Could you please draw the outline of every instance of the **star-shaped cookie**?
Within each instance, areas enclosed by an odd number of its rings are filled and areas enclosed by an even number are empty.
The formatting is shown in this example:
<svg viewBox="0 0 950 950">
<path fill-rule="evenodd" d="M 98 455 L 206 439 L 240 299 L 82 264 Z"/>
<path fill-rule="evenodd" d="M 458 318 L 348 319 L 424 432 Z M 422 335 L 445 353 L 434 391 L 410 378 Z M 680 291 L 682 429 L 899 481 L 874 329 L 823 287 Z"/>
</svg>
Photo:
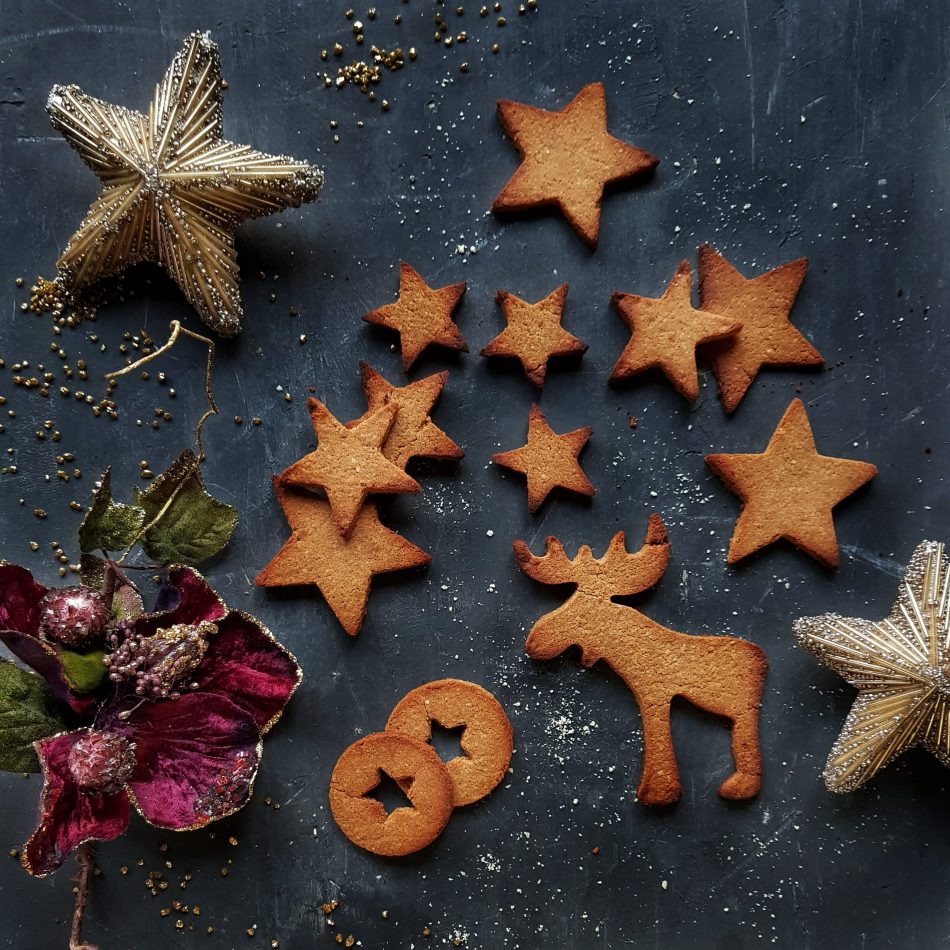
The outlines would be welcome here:
<svg viewBox="0 0 950 950">
<path fill-rule="evenodd" d="M 832 508 L 878 474 L 876 467 L 868 462 L 818 455 L 804 404 L 796 398 L 789 406 L 775 430 L 763 454 L 712 454 L 705 457 L 706 462 L 742 501 L 742 508 L 731 539 L 727 560 L 732 564 L 783 537 L 830 569 L 838 566 L 839 559 Z"/>
<path fill-rule="evenodd" d="M 530 410 L 527 443 L 522 448 L 494 454 L 490 459 L 494 463 L 525 475 L 527 480 L 528 509 L 531 513 L 535 513 L 553 489 L 559 487 L 583 496 L 593 497 L 595 490 L 579 465 L 578 456 L 592 435 L 592 427 L 586 427 L 562 434 L 555 433 L 548 424 L 540 408 L 535 403 Z"/>
<path fill-rule="evenodd" d="M 916 548 L 905 571 L 891 616 L 879 621 L 828 614 L 796 620 L 794 630 L 797 641 L 859 691 L 841 733 L 832 748 L 823 774 L 828 789 L 839 793 L 854 791 L 907 749 L 920 745 L 935 755 L 944 766 L 950 766 L 950 646 L 947 635 L 950 624 L 950 566 L 943 543 L 925 541 Z"/>
<path fill-rule="evenodd" d="M 618 314 L 631 331 L 631 337 L 611 373 L 610 382 L 614 383 L 625 380 L 647 369 L 659 368 L 680 394 L 692 403 L 698 396 L 696 347 L 728 336 L 740 329 L 737 322 L 708 311 L 694 308 L 691 302 L 692 274 L 689 262 L 684 260 L 679 266 L 662 297 L 657 299 L 619 292 L 613 294 L 611 300 Z"/>
<path fill-rule="evenodd" d="M 396 387 L 365 362 L 360 362 L 361 379 L 368 405 L 367 414 L 348 424 L 349 429 L 356 426 L 374 412 L 392 403 L 398 408 L 395 420 L 382 445 L 382 455 L 403 469 L 410 459 L 418 457 L 441 460 L 458 460 L 464 456 L 463 450 L 431 420 L 430 413 L 445 385 L 448 375 L 446 371 L 434 374 L 401 387 Z"/>
<path fill-rule="evenodd" d="M 728 414 L 735 410 L 763 366 L 790 367 L 824 365 L 823 357 L 790 322 L 789 315 L 809 264 L 806 258 L 797 259 L 751 279 L 745 278 L 723 257 L 707 244 L 699 248 L 698 266 L 701 308 L 741 324 L 734 335 L 712 344 L 704 350 L 718 383 L 721 402 Z"/>
<path fill-rule="evenodd" d="M 204 321 L 223 337 L 240 332 L 242 314 L 234 238 L 239 223 L 315 200 L 324 180 L 320 169 L 284 156 L 271 155 L 224 140 L 221 94 L 223 87 L 217 46 L 206 32 L 190 34 L 156 90 L 146 115 L 87 96 L 75 85 L 53 87 L 46 106 L 53 125 L 101 180 L 104 188 L 57 262 L 58 280 L 72 292 L 143 261 L 151 261 L 163 266 Z"/>
<path fill-rule="evenodd" d="M 511 357 L 520 360 L 526 376 L 539 391 L 543 388 L 548 362 L 552 357 L 584 353 L 588 345 L 561 327 L 562 314 L 568 291 L 568 284 L 563 284 L 542 300 L 530 303 L 504 290 L 499 290 L 496 299 L 502 308 L 508 326 L 482 349 L 481 354 L 487 357 Z"/>
<path fill-rule="evenodd" d="M 358 633 L 364 618 L 372 579 L 376 575 L 422 566 L 431 562 L 429 555 L 381 524 L 375 504 L 369 503 L 361 508 L 349 536 L 345 538 L 339 534 L 328 502 L 306 491 L 288 488 L 275 478 L 273 484 L 278 501 L 291 528 L 291 537 L 257 576 L 255 583 L 262 587 L 313 585 L 317 587 L 347 633 L 352 637 Z"/>
<path fill-rule="evenodd" d="M 453 350 L 467 352 L 468 347 L 452 317 L 466 289 L 464 281 L 439 288 L 430 288 L 417 271 L 406 262 L 400 262 L 400 281 L 398 298 L 395 302 L 370 311 L 363 317 L 365 321 L 397 331 L 400 335 L 403 371 L 407 372 L 425 348 L 431 345 L 437 345 Z"/>
<path fill-rule="evenodd" d="M 394 422 L 398 409 L 395 404 L 383 405 L 350 429 L 340 423 L 320 401 L 310 398 L 308 405 L 318 444 L 316 450 L 294 463 L 281 474 L 280 479 L 285 485 L 321 489 L 326 493 L 337 530 L 344 536 L 349 535 L 367 495 L 375 493 L 420 492 L 419 483 L 385 456 L 381 448 Z"/>
<path fill-rule="evenodd" d="M 631 179 L 653 171 L 659 159 L 608 134 L 604 85 L 598 82 L 586 85 L 569 104 L 559 111 L 548 111 L 509 100 L 498 100 L 497 110 L 500 123 L 521 154 L 523 161 L 493 203 L 492 212 L 510 212 L 556 205 L 589 247 L 596 248 L 598 238 L 602 197 L 606 185 Z"/>
</svg>

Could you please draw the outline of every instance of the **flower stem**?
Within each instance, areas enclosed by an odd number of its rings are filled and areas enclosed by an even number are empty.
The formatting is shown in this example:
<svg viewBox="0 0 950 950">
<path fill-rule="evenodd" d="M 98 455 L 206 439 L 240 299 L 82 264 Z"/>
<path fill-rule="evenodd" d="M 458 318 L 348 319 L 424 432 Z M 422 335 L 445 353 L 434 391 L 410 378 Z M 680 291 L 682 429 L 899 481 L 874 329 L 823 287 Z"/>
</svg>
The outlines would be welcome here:
<svg viewBox="0 0 950 950">
<path fill-rule="evenodd" d="M 69 945 L 69 950 L 98 950 L 95 946 L 82 940 L 83 923 L 88 900 L 91 881 L 95 868 L 93 853 L 91 847 L 87 842 L 77 848 L 76 857 L 79 869 L 74 890 L 75 902 L 70 932 Z"/>
</svg>

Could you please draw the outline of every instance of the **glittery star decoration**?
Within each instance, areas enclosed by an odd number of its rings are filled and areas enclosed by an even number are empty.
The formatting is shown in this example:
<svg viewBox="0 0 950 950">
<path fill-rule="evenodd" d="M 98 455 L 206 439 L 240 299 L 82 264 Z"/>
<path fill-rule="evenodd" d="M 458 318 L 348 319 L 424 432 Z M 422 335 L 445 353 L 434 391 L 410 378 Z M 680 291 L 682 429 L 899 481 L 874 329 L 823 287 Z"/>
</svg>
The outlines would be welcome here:
<svg viewBox="0 0 950 950">
<path fill-rule="evenodd" d="M 239 223 L 315 200 L 324 181 L 320 169 L 284 156 L 274 156 L 222 139 L 222 82 L 218 49 L 207 33 L 191 33 L 158 86 L 146 115 L 90 97 L 74 85 L 53 87 L 46 107 L 52 122 L 101 181 L 104 188 L 57 262 L 58 282 L 72 294 L 140 262 L 151 261 L 164 267 L 206 324 L 224 337 L 240 333 L 242 316 L 234 233 Z"/>
<path fill-rule="evenodd" d="M 845 618 L 834 614 L 798 619 L 793 627 L 799 643 L 860 691 L 832 749 L 823 774 L 828 789 L 842 793 L 856 790 L 907 749 L 920 745 L 934 754 L 943 765 L 950 766 L 950 569 L 943 544 L 929 541 L 917 546 L 905 571 L 896 604 L 890 616 L 878 622 L 857 618 Z"/>
<path fill-rule="evenodd" d="M 490 458 L 493 463 L 525 475 L 527 483 L 528 509 L 534 514 L 554 489 L 559 488 L 590 498 L 597 492 L 584 473 L 577 458 L 593 434 L 591 427 L 585 427 L 562 434 L 554 433 L 537 404 L 530 409 L 527 443 L 520 448 L 495 454 Z"/>
<path fill-rule="evenodd" d="M 466 284 L 462 282 L 438 288 L 431 288 L 413 267 L 405 262 L 400 262 L 399 296 L 395 302 L 372 310 L 362 317 L 367 322 L 394 330 L 400 335 L 403 371 L 407 373 L 421 353 L 431 344 L 457 351 L 468 352 L 468 345 L 451 317 L 465 292 Z"/>
<path fill-rule="evenodd" d="M 543 388 L 549 360 L 553 357 L 580 354 L 588 350 L 586 344 L 561 326 L 562 314 L 568 291 L 568 284 L 563 284 L 546 297 L 535 303 L 528 302 L 505 290 L 499 290 L 496 298 L 503 311 L 507 326 L 482 349 L 481 355 L 488 357 L 510 357 L 520 361 L 526 375 L 539 391 Z"/>
<path fill-rule="evenodd" d="M 602 198 L 606 186 L 648 174 L 658 165 L 660 159 L 611 135 L 607 129 L 606 98 L 603 84 L 598 82 L 585 85 L 571 102 L 559 111 L 549 111 L 509 100 L 498 100 L 497 112 L 500 123 L 521 154 L 522 162 L 492 204 L 492 212 L 510 212 L 554 206 L 562 212 L 575 231 L 591 249 L 598 243 Z"/>
</svg>

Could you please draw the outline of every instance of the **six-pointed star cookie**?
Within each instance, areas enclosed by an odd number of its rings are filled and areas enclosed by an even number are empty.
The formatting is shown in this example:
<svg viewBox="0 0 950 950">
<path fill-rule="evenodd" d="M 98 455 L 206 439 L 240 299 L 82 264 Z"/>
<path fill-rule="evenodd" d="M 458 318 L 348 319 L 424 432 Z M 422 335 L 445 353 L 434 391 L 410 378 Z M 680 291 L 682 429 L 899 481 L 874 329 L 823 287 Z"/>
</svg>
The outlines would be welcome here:
<svg viewBox="0 0 950 950">
<path fill-rule="evenodd" d="M 190 34 L 158 86 L 146 116 L 90 97 L 74 85 L 53 87 L 46 106 L 52 123 L 102 181 L 103 189 L 57 263 L 60 281 L 74 291 L 145 260 L 164 266 L 203 320 L 218 333 L 228 337 L 240 332 L 242 311 L 233 233 L 241 222 L 315 200 L 324 180 L 320 169 L 284 156 L 274 156 L 222 139 L 221 78 L 218 48 L 207 34 Z"/>
<path fill-rule="evenodd" d="M 819 455 L 803 403 L 797 399 L 791 403 L 775 430 L 763 454 L 715 454 L 706 456 L 705 461 L 743 502 L 731 541 L 727 560 L 731 564 L 783 537 L 830 568 L 837 567 L 839 558 L 832 509 L 878 473 L 875 465 L 865 462 Z"/>
<path fill-rule="evenodd" d="M 734 335 L 709 345 L 703 352 L 709 358 L 719 386 L 720 398 L 727 414 L 735 410 L 763 366 L 790 367 L 824 365 L 823 357 L 790 322 L 789 315 L 809 264 L 806 258 L 797 259 L 752 279 L 745 278 L 724 258 L 707 244 L 699 248 L 698 265 L 701 307 L 740 324 L 740 328 Z"/>
<path fill-rule="evenodd" d="M 368 405 L 367 414 L 348 424 L 348 429 L 356 426 L 370 414 L 389 404 L 395 404 L 398 410 L 394 423 L 382 445 L 383 456 L 403 469 L 410 459 L 417 457 L 442 460 L 458 460 L 464 456 L 463 450 L 431 420 L 430 412 L 441 393 L 449 374 L 444 371 L 410 383 L 402 387 L 395 387 L 365 362 L 360 362 L 360 371 L 364 390 Z"/>
<path fill-rule="evenodd" d="M 317 449 L 296 462 L 283 472 L 279 479 L 286 485 L 323 489 L 329 502 L 338 531 L 345 536 L 349 534 L 367 496 L 372 493 L 419 492 L 419 483 L 383 455 L 381 448 L 393 424 L 398 408 L 395 404 L 382 406 L 351 428 L 344 426 L 317 399 L 309 399 L 308 406 L 318 443 Z"/>
<path fill-rule="evenodd" d="M 552 357 L 583 353 L 588 345 L 560 326 L 569 285 L 563 284 L 542 300 L 530 303 L 504 290 L 499 290 L 496 298 L 503 311 L 508 326 L 482 349 L 481 354 L 487 357 L 511 357 L 520 360 L 527 377 L 539 390 L 543 388 L 548 362 Z"/>
<path fill-rule="evenodd" d="M 562 434 L 555 433 L 548 424 L 540 408 L 535 403 L 530 410 L 527 443 L 522 448 L 494 454 L 490 459 L 493 463 L 526 475 L 529 512 L 534 513 L 554 488 L 559 487 L 587 497 L 593 497 L 595 490 L 578 464 L 578 457 L 593 432 L 590 426 Z"/>
<path fill-rule="evenodd" d="M 328 502 L 306 491 L 289 489 L 275 477 L 273 484 L 278 501 L 291 528 L 291 537 L 257 576 L 255 583 L 264 588 L 315 584 L 349 636 L 358 634 L 365 615 L 372 576 L 427 565 L 430 559 L 429 555 L 381 524 L 375 504 L 370 503 L 363 506 L 357 516 L 351 534 L 345 538 L 339 534 Z"/>
<path fill-rule="evenodd" d="M 889 617 L 879 622 L 828 614 L 796 620 L 794 630 L 799 643 L 860 691 L 830 754 L 823 774 L 827 787 L 834 792 L 849 792 L 858 788 L 904 751 L 918 745 L 932 752 L 944 766 L 950 766 L 950 653 L 947 632 L 950 627 L 950 568 L 943 543 L 925 542 L 916 548 L 906 569 L 895 606 Z"/>
<path fill-rule="evenodd" d="M 608 134 L 605 95 L 603 83 L 591 83 L 584 87 L 569 104 L 559 111 L 548 111 L 509 100 L 499 100 L 497 110 L 500 123 L 521 154 L 523 161 L 493 203 L 492 212 L 509 212 L 547 206 L 557 206 L 587 245 L 593 248 L 597 245 L 602 197 L 606 185 L 630 179 L 654 170 L 659 159 Z"/>
<path fill-rule="evenodd" d="M 468 346 L 451 316 L 467 288 L 464 282 L 449 285 L 435 289 L 428 286 L 416 270 L 406 262 L 401 262 L 399 294 L 395 302 L 373 310 L 362 317 L 365 321 L 397 331 L 400 335 L 403 370 L 407 372 L 425 348 L 434 344 L 458 351 L 468 352 Z"/>
<path fill-rule="evenodd" d="M 683 260 L 662 297 L 657 299 L 617 292 L 612 295 L 611 300 L 618 314 L 631 331 L 631 337 L 611 373 L 610 382 L 617 383 L 652 367 L 662 371 L 681 395 L 692 403 L 698 396 L 696 346 L 726 337 L 740 328 L 737 322 L 710 312 L 693 308 L 691 301 L 692 273 L 688 261 Z"/>
</svg>

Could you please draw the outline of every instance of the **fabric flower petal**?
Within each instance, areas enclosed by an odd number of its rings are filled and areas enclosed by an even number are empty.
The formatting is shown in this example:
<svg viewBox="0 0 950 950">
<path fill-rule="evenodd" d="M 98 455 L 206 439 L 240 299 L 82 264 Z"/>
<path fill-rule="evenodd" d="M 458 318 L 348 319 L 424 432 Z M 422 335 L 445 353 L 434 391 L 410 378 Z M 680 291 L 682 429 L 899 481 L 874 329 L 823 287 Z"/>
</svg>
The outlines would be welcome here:
<svg viewBox="0 0 950 950">
<path fill-rule="evenodd" d="M 268 630 L 252 617 L 232 609 L 223 621 L 218 622 L 218 632 L 209 639 L 209 647 L 195 678 L 199 692 L 223 695 L 250 714 L 254 719 L 262 733 L 268 731 L 280 717 L 287 702 L 301 681 L 302 672 L 294 657 L 275 640 Z"/>
<path fill-rule="evenodd" d="M 224 696 L 212 693 L 187 693 L 174 700 L 141 703 L 123 725 L 123 730 L 136 745 L 137 770 L 128 784 L 133 803 L 141 815 L 154 826 L 178 831 L 196 829 L 240 809 L 250 798 L 261 752 L 260 730 L 251 716 Z"/>
<path fill-rule="evenodd" d="M 28 570 L 15 564 L 0 563 L 0 630 L 11 630 L 32 636 L 38 636 L 40 615 L 39 602 L 48 589 L 37 582 Z"/>
<path fill-rule="evenodd" d="M 179 624 L 195 625 L 203 621 L 217 622 L 227 614 L 228 608 L 199 573 L 188 567 L 171 566 L 158 591 L 154 611 L 140 615 L 131 624 L 137 634 L 144 636 L 152 635 L 159 629 Z"/>
<path fill-rule="evenodd" d="M 44 876 L 54 871 L 84 842 L 114 839 L 124 832 L 128 824 L 131 811 L 128 795 L 124 790 L 114 794 L 83 792 L 73 778 L 68 765 L 68 753 L 79 739 L 88 734 L 86 730 L 79 730 L 35 742 L 45 781 L 41 800 L 39 825 L 23 849 L 22 862 L 27 871 L 36 876 Z"/>
</svg>

